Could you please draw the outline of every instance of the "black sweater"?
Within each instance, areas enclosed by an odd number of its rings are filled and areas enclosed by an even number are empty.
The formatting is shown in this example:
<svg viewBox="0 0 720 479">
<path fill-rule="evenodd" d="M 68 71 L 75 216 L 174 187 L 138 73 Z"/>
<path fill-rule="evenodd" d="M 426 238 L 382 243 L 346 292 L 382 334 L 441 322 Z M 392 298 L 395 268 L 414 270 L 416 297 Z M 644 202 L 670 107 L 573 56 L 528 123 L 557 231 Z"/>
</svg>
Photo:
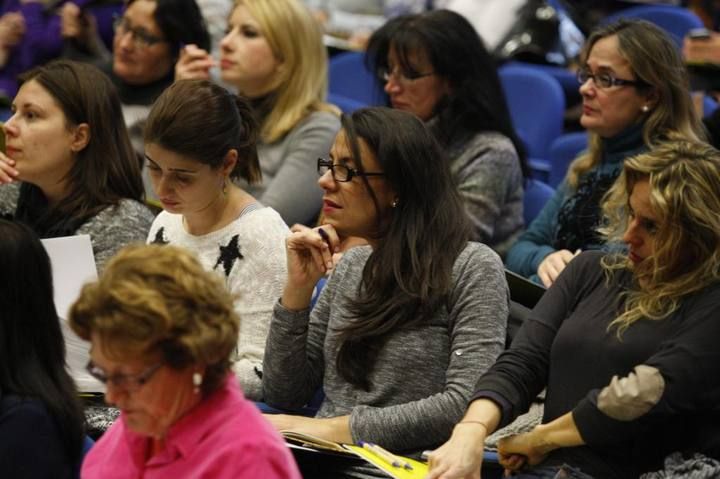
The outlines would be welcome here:
<svg viewBox="0 0 720 479">
<path fill-rule="evenodd" d="M 615 328 L 608 330 L 608 326 L 622 308 L 622 292 L 632 284 L 632 275 L 626 271 L 616 273 L 608 286 L 601 264 L 602 252 L 585 252 L 573 261 L 537 305 L 520 330 L 510 349 L 501 355 L 497 362 L 478 382 L 474 398 L 488 397 L 499 403 L 503 410 L 502 427 L 527 410 L 531 401 L 547 385 L 544 424 L 570 411 L 586 446 L 555 450 L 547 459 L 547 465 L 567 463 L 597 478 L 636 478 L 641 473 L 662 468 L 662 459 L 672 451 L 698 451 L 716 457 L 720 455 L 720 285 L 715 285 L 686 298 L 675 313 L 661 321 L 642 320 L 630 326 L 618 341 Z M 627 377 L 639 364 L 659 373 L 664 381 L 659 397 L 654 398 L 630 419 L 614 419 L 605 404 L 598 405 L 598 397 L 614 376 Z"/>
</svg>

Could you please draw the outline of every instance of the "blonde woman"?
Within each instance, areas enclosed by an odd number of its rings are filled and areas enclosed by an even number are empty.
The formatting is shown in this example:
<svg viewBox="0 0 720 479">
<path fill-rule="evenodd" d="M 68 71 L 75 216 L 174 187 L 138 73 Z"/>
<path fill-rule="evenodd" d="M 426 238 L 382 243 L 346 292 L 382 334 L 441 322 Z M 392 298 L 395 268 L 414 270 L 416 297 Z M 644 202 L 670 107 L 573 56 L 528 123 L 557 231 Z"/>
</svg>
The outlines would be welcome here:
<svg viewBox="0 0 720 479">
<path fill-rule="evenodd" d="M 480 380 L 465 416 L 455 427 L 450 441 L 430 455 L 431 479 L 479 478 L 484 438 L 526 410 L 537 393 L 547 386 L 543 423 L 529 432 L 499 441 L 500 462 L 513 471 L 529 465 L 513 478 L 567 477 L 580 478 L 636 478 L 644 472 L 662 469 L 664 456 L 675 451 L 692 451 L 720 457 L 718 434 L 720 427 L 720 351 L 717 346 L 720 329 L 720 153 L 705 144 L 681 140 L 669 142 L 651 152 L 625 160 L 624 171 L 610 191 L 604 207 L 608 240 L 627 243 L 626 253 L 585 252 L 573 261 L 537 305 L 509 349 Z"/>
<path fill-rule="evenodd" d="M 505 260 L 508 269 L 550 286 L 578 251 L 602 247 L 603 240 L 597 232 L 600 216 L 600 200 L 619 175 L 624 159 L 645 151 L 671 134 L 679 134 L 690 140 L 705 139 L 699 119 L 690 100 L 686 69 L 674 43 L 662 30 L 646 21 L 617 21 L 592 33 L 587 41 L 578 73 L 583 104 L 581 123 L 590 133 L 589 149 L 571 164 L 567 177 L 538 216 L 508 252 Z"/>
<path fill-rule="evenodd" d="M 258 185 L 240 185 L 265 205 L 274 208 L 288 224 L 300 223 L 311 224 L 320 208 L 322 192 L 316 185 L 315 169 L 317 158 L 327 156 L 340 125 L 336 109 L 324 102 L 327 86 L 327 58 L 320 27 L 305 6 L 297 0 L 239 0 L 229 18 L 228 33 L 221 42 L 219 62 L 210 56 L 208 52 L 193 45 L 185 47 L 176 66 L 176 79 L 209 78 L 209 69 L 218 63 L 222 80 L 250 99 L 261 126 L 261 140 L 258 149 L 263 179 Z"/>
</svg>

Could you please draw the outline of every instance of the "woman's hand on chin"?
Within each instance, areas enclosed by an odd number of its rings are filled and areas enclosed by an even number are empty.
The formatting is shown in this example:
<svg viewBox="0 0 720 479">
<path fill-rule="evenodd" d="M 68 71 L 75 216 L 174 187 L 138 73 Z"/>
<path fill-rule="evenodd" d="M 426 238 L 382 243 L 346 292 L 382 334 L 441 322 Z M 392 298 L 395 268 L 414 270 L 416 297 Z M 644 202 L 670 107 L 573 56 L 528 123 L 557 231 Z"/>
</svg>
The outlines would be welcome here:
<svg viewBox="0 0 720 479">
<path fill-rule="evenodd" d="M 0 184 L 8 184 L 14 181 L 18 180 L 19 173 L 15 166 L 16 162 L 10 158 L 5 155 L 4 153 L 0 153 Z"/>
</svg>

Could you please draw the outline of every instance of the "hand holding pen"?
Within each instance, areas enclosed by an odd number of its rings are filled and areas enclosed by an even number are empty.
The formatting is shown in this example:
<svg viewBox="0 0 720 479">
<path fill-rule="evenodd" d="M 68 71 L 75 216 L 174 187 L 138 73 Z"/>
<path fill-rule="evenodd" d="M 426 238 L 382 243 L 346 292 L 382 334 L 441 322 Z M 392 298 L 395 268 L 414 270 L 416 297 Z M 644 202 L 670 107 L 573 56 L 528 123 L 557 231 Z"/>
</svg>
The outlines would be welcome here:
<svg viewBox="0 0 720 479">
<path fill-rule="evenodd" d="M 313 228 L 295 224 L 291 230 L 291 234 L 286 241 L 288 277 L 282 299 L 282 305 L 291 310 L 300 310 L 308 307 L 315 284 L 329 270 L 333 268 L 333 254 L 340 244 L 340 240 L 334 228 L 329 225 Z"/>
</svg>

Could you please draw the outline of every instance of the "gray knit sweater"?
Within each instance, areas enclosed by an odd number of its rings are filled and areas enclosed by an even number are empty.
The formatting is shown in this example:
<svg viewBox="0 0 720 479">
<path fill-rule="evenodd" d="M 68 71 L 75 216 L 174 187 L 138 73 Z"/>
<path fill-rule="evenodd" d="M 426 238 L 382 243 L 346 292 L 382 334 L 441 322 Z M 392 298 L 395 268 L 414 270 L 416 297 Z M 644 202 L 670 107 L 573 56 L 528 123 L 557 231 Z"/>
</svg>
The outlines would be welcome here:
<svg viewBox="0 0 720 479">
<path fill-rule="evenodd" d="M 370 247 L 357 247 L 347 252 L 330 278 L 313 310 L 289 311 L 278 302 L 275 307 L 264 359 L 263 389 L 266 402 L 279 407 L 295 407 L 305 404 L 319 387 L 323 387 L 326 395 L 317 417 L 349 415 L 353 441 L 371 441 L 398 453 L 413 454 L 438 446 L 448 438 L 455 423 L 460 420 L 476 381 L 494 362 L 504 346 L 508 298 L 502 263 L 497 255 L 484 245 L 470 242 L 456 259 L 453 271 L 453 286 L 449 296 L 448 308 L 441 308 L 432 319 L 424 324 L 392 333 L 379 355 L 374 369 L 369 376 L 371 388 L 365 391 L 346 382 L 336 371 L 335 360 L 339 346 L 337 329 L 349 323 L 348 297 L 357 296 L 363 268 L 371 252 Z"/>
<path fill-rule="evenodd" d="M 91 243 L 99 275 L 103 270 L 106 262 L 124 246 L 131 243 L 144 242 L 153 220 L 154 216 L 146 206 L 134 200 L 124 199 L 115 206 L 106 208 L 80 226 L 74 234 L 79 235 L 90 235 Z M 0 216 L 13 217 L 15 213 L 21 185 L 17 182 L 12 184 L 0 186 Z"/>
<path fill-rule="evenodd" d="M 475 134 L 466 141 L 452 143 L 447 150 L 451 171 L 465 202 L 467 212 L 473 226 L 473 239 L 485 243 L 503 257 L 524 229 L 523 208 L 523 177 L 517 153 L 510 139 L 499 133 L 488 131 Z"/>
<path fill-rule="evenodd" d="M 327 157 L 340 126 L 339 118 L 331 112 L 318 111 L 312 113 L 300 122 L 282 138 L 270 144 L 262 143 L 258 144 L 258 155 L 263 178 L 261 184 L 249 185 L 244 180 L 236 180 L 239 185 L 263 204 L 276 210 L 288 225 L 299 223 L 310 225 L 318 215 L 321 207 L 322 190 L 317 184 L 317 157 Z"/>
</svg>

